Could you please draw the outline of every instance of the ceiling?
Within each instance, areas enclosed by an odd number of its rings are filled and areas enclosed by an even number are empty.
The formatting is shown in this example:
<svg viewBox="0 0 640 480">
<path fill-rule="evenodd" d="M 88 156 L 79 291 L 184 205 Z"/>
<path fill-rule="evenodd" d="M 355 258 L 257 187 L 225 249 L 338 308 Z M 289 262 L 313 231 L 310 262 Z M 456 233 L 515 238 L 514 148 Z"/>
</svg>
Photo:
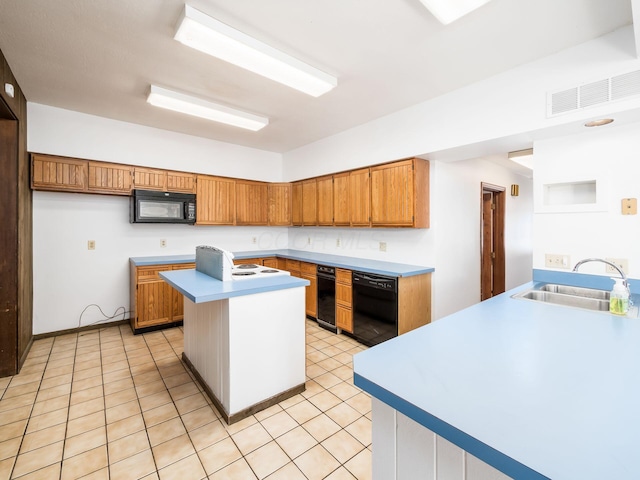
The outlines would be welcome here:
<svg viewBox="0 0 640 480">
<path fill-rule="evenodd" d="M 182 45 L 173 39 L 176 23 L 184 4 L 183 0 L 0 0 L 0 45 L 28 101 L 275 152 L 285 152 L 583 42 L 632 23 L 631 0 L 495 0 L 450 25 L 443 26 L 416 0 L 189 0 L 189 4 L 219 20 L 338 78 L 338 87 L 316 99 Z M 271 118 L 269 125 L 256 133 L 159 109 L 146 103 L 147 92 L 151 83 Z"/>
</svg>

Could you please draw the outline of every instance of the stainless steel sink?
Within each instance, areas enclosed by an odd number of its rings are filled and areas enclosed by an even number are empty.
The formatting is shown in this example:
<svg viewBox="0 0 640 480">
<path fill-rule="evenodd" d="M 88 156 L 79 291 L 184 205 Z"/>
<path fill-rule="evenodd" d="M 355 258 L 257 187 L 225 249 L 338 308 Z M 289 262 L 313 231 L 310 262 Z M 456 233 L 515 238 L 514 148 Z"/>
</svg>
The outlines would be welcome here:
<svg viewBox="0 0 640 480">
<path fill-rule="evenodd" d="M 539 284 L 531 288 L 511 296 L 515 299 L 522 299 L 547 303 L 608 313 L 610 291 L 589 288 L 569 286 L 556 284 Z M 640 309 L 637 305 L 640 301 L 640 299 L 634 298 L 635 305 L 631 306 L 628 313 L 624 316 L 631 318 L 636 318 L 640 317 Z M 638 297 L 634 295 L 631 297 Z"/>
<path fill-rule="evenodd" d="M 552 284 L 544 284 L 538 289 L 541 291 L 549 292 L 568 295 L 579 297 L 584 297 L 588 298 L 606 300 L 608 301 L 610 297 L 610 292 L 608 291 L 589 288 Z"/>
<path fill-rule="evenodd" d="M 609 311 L 609 300 L 602 298 L 594 298 L 551 291 L 533 289 L 514 295 L 513 298 L 520 298 L 543 302 L 580 308 L 598 311 Z"/>
</svg>

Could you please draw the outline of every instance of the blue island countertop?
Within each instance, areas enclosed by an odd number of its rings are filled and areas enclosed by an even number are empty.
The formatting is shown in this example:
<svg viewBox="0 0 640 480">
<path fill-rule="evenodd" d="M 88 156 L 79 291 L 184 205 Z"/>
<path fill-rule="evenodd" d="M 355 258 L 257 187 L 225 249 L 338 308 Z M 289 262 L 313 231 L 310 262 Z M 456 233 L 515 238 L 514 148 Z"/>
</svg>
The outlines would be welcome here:
<svg viewBox="0 0 640 480">
<path fill-rule="evenodd" d="M 400 263 L 382 261 L 352 257 L 287 249 L 265 250 L 255 251 L 233 252 L 236 259 L 275 257 L 286 258 L 319 264 L 376 274 L 385 275 L 393 277 L 406 277 L 434 272 L 434 268 Z M 189 263 L 195 261 L 195 254 L 187 254 L 184 255 L 148 256 L 142 257 L 131 257 L 130 262 L 136 266 L 154 265 L 180 263 Z"/>
<path fill-rule="evenodd" d="M 248 279 L 233 281 L 221 281 L 194 269 L 186 269 L 161 272 L 160 276 L 173 287 L 194 303 L 202 303 L 235 297 L 305 286 L 309 285 L 310 281 L 287 275 L 280 275 L 266 278 Z"/>
<path fill-rule="evenodd" d="M 354 356 L 354 383 L 380 400 L 513 478 L 567 480 L 640 479 L 640 462 L 637 455 L 640 442 L 640 319 L 514 298 L 513 294 L 533 286 L 532 282 L 383 343 Z"/>
</svg>

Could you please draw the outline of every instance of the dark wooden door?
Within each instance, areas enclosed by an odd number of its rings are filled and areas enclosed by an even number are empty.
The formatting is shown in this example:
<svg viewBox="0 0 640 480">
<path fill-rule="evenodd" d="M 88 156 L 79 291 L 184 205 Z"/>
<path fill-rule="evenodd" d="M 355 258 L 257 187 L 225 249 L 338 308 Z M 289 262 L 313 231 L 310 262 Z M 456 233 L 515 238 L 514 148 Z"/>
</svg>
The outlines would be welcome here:
<svg viewBox="0 0 640 480">
<path fill-rule="evenodd" d="M 505 291 L 505 254 L 504 239 L 505 217 L 505 187 L 482 183 L 481 247 L 481 300 L 485 300 Z"/>
<path fill-rule="evenodd" d="M 18 215 L 18 197 L 16 180 L 18 176 L 18 121 L 4 119 L 0 121 L 0 176 L 4 185 L 0 190 L 0 226 L 0 288 L 0 377 L 12 375 L 18 371 Z"/>
</svg>

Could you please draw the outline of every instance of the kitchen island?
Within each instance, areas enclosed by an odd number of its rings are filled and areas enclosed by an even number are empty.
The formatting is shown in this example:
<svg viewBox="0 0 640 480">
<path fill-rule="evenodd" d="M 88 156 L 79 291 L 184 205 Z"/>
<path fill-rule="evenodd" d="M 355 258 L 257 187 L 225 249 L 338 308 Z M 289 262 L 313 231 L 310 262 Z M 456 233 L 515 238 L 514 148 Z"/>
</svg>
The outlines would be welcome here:
<svg viewBox="0 0 640 480">
<path fill-rule="evenodd" d="M 305 290 L 308 281 L 286 275 L 255 279 L 223 282 L 193 269 L 164 272 L 160 274 L 165 281 L 184 295 L 184 346 L 183 359 L 198 379 L 227 423 L 231 424 L 303 391 L 305 387 Z"/>
<path fill-rule="evenodd" d="M 534 271 L 534 281 L 372 348 L 354 356 L 354 383 L 373 396 L 373 478 L 381 480 L 427 478 L 452 480 L 521 479 L 587 480 L 588 479 L 640 479 L 640 464 L 637 453 L 640 442 L 640 319 L 514 298 L 510 296 L 543 281 L 608 289 L 612 283 L 607 277 Z M 638 281 L 631 280 L 632 293 L 638 293 Z"/>
</svg>

